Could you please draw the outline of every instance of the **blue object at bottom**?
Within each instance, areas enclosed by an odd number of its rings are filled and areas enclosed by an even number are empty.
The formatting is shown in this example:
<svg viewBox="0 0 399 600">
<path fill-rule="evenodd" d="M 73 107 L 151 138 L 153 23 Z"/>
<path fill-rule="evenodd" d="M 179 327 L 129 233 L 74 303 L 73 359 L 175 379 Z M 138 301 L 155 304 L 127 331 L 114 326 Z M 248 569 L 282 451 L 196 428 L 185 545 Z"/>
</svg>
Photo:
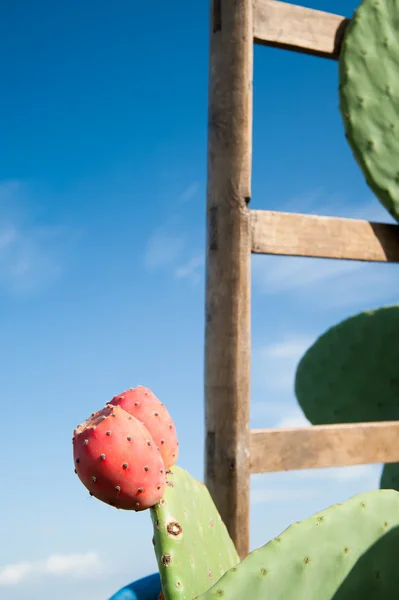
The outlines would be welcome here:
<svg viewBox="0 0 399 600">
<path fill-rule="evenodd" d="M 148 576 L 147 576 L 132 583 L 124 587 L 114 594 L 109 600 L 157 600 L 161 590 L 160 576 L 158 572 Z"/>
</svg>

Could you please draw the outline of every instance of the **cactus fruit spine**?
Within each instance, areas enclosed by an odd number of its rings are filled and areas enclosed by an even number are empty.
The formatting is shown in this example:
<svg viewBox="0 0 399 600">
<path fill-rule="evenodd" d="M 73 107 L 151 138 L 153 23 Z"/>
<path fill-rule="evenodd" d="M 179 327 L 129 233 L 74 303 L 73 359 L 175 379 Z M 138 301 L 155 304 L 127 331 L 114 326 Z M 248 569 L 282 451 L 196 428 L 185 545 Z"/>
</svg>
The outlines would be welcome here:
<svg viewBox="0 0 399 600">
<path fill-rule="evenodd" d="M 362 170 L 368 184 L 380 201 L 395 219 L 399 221 L 399 171 L 398 167 L 399 145 L 399 85 L 397 76 L 399 45 L 397 26 L 399 19 L 399 3 L 395 0 L 363 0 L 357 9 L 345 33 L 340 52 L 339 67 L 339 84 L 340 107 L 347 139 L 352 149 L 354 156 Z"/>
<path fill-rule="evenodd" d="M 334 505 L 302 522 L 293 524 L 279 536 L 261 548 L 252 552 L 238 565 L 230 570 L 210 589 L 200 596 L 200 600 L 222 599 L 227 600 L 240 600 L 247 598 L 254 600 L 352 600 L 357 597 L 366 600 L 396 600 L 399 596 L 399 571 L 397 567 L 399 540 L 399 494 L 391 490 L 378 490 L 355 496 L 342 504 Z"/>
<path fill-rule="evenodd" d="M 117 508 L 139 511 L 144 510 L 155 504 L 163 496 L 166 480 L 165 469 L 161 455 L 146 427 L 140 422 L 118 406 L 107 405 L 105 408 L 95 413 L 75 430 L 73 440 L 73 453 L 76 473 L 91 495 L 104 502 Z"/>
<path fill-rule="evenodd" d="M 156 445 L 159 447 L 166 469 L 170 468 L 177 461 L 178 455 L 178 444 L 176 430 L 173 420 L 165 406 L 164 406 L 150 389 L 143 386 L 139 386 L 136 388 L 132 388 L 114 397 L 110 404 L 120 407 L 143 423 L 149 431 Z"/>
<path fill-rule="evenodd" d="M 165 600 L 191 600 L 210 588 L 229 569 L 239 563 L 239 558 L 233 543 L 205 485 L 196 480 L 182 468 L 175 466 L 167 474 L 167 483 L 164 496 L 151 510 L 154 532 L 154 544 Z"/>
</svg>

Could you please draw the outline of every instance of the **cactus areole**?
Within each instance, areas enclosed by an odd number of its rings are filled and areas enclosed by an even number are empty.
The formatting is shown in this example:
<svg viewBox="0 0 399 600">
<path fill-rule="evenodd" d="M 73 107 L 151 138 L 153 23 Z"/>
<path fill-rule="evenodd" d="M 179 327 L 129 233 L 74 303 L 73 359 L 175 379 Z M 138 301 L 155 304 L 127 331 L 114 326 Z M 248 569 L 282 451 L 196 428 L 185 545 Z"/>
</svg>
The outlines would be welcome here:
<svg viewBox="0 0 399 600">
<path fill-rule="evenodd" d="M 160 573 L 165 600 L 191 600 L 210 588 L 229 569 L 239 563 L 239 557 L 225 525 L 205 485 L 197 481 L 187 471 L 175 465 L 172 470 L 168 470 L 165 493 L 163 497 L 151 510 L 154 534 L 154 547 Z"/>
<path fill-rule="evenodd" d="M 399 385 L 398 368 L 399 346 L 399 305 L 392 305 L 356 314 L 333 326 L 320 336 L 301 358 L 296 371 L 295 390 L 298 401 L 306 416 L 313 425 L 358 422 L 399 420 Z"/>
<path fill-rule="evenodd" d="M 261 548 L 253 551 L 238 565 L 228 570 L 225 575 L 209 589 L 199 596 L 199 600 L 242 600 L 247 598 L 253 600 L 394 600 L 399 599 L 399 572 L 397 565 L 399 542 L 399 494 L 391 490 L 379 490 L 356 495 L 344 503 L 334 505 L 301 522 L 291 525 L 280 535 Z"/>
</svg>

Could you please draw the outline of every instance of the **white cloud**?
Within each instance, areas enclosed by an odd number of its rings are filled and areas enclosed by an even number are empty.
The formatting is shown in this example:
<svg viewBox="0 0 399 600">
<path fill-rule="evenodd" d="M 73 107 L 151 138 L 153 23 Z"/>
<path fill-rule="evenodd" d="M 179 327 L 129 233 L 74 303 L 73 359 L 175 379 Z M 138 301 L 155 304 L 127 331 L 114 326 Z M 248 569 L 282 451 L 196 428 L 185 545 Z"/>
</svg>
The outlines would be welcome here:
<svg viewBox="0 0 399 600">
<path fill-rule="evenodd" d="M 359 465 L 344 467 L 302 470 L 256 474 L 251 476 L 251 484 L 250 501 L 252 505 L 268 502 L 284 503 L 297 502 L 311 499 L 329 493 L 328 483 L 334 490 L 344 492 L 349 489 L 348 486 L 354 486 L 357 493 L 379 488 L 381 465 Z M 332 499 L 331 504 L 336 501 Z"/>
<path fill-rule="evenodd" d="M 316 210 L 322 211 L 321 207 L 323 200 L 324 192 L 322 188 L 316 188 L 300 194 L 297 194 L 289 198 L 281 205 L 279 205 L 278 210 L 286 212 L 291 212 L 312 214 Z M 272 210 L 277 210 L 274 206 Z"/>
<path fill-rule="evenodd" d="M 277 428 L 300 428 L 310 426 L 311 424 L 302 414 L 296 414 L 293 410 L 291 414 L 290 412 L 286 417 L 284 417 L 274 426 Z M 298 411 L 299 413 L 299 408 Z"/>
<path fill-rule="evenodd" d="M 16 240 L 17 236 L 17 231 L 14 226 L 9 226 L 5 228 L 3 228 L 0 232 L 0 251 L 5 249 L 8 247 Z"/>
<path fill-rule="evenodd" d="M 269 422 L 268 427 L 273 428 L 293 428 L 310 426 L 311 424 L 303 414 L 301 409 L 297 403 L 296 405 L 295 400 L 291 402 L 271 401 L 255 402 L 251 405 L 252 411 L 252 416 L 266 418 Z"/>
<path fill-rule="evenodd" d="M 252 415 L 260 417 L 265 417 L 269 419 L 272 419 L 274 423 L 291 414 L 293 409 L 293 402 L 282 401 L 278 400 L 266 400 L 264 401 L 260 400 L 256 400 L 251 403 Z M 274 424 L 270 426 L 275 426 Z"/>
<path fill-rule="evenodd" d="M 193 182 L 184 190 L 180 196 L 180 201 L 182 202 L 186 202 L 195 196 L 199 188 L 199 182 Z"/>
<path fill-rule="evenodd" d="M 302 299 L 316 308 L 333 308 L 349 306 L 359 303 L 369 303 L 377 301 L 388 301 L 397 294 L 398 288 L 396 284 L 398 265 L 390 264 L 368 263 L 353 261 L 318 259 L 303 257 L 271 256 L 253 255 L 252 260 L 252 268 L 254 285 L 260 292 L 269 294 L 296 293 L 296 298 Z M 395 221 L 376 199 L 359 205 L 354 205 L 335 197 L 324 199 L 317 189 L 315 192 L 302 196 L 278 208 L 283 211 L 356 218 L 391 223 Z"/>
<path fill-rule="evenodd" d="M 287 200 L 284 204 L 279 206 L 278 209 L 284 212 L 292 212 L 317 215 L 348 218 L 361 219 L 376 222 L 391 223 L 395 223 L 394 219 L 376 198 L 372 194 L 368 199 L 361 202 L 351 202 L 346 195 L 338 193 L 328 193 L 322 188 L 318 188 L 295 196 Z"/>
<path fill-rule="evenodd" d="M 295 492 L 301 492 L 304 488 L 297 488 L 298 482 L 302 487 L 304 480 L 315 481 L 329 481 L 344 485 L 348 483 L 355 482 L 361 485 L 365 485 L 371 489 L 377 489 L 379 486 L 379 481 L 381 473 L 381 465 L 376 464 L 370 465 L 359 465 L 339 467 L 331 467 L 316 469 L 303 469 L 290 471 L 255 474 L 251 476 L 251 480 L 255 487 L 263 484 L 272 478 L 277 485 L 273 485 L 270 491 L 278 496 L 280 488 L 279 483 L 284 479 L 289 478 L 289 486 L 283 488 L 286 492 L 291 491 L 295 494 Z M 283 498 L 285 492 L 281 494 Z"/>
<path fill-rule="evenodd" d="M 157 269 L 161 268 L 169 270 L 175 279 L 187 280 L 196 285 L 201 280 L 201 274 L 204 264 L 204 257 L 203 253 L 196 254 L 189 259 L 186 259 L 188 245 L 186 236 L 181 233 L 181 226 L 178 221 L 178 218 L 173 218 L 163 225 L 153 231 L 147 243 L 145 251 L 144 260 L 145 266 L 149 269 Z"/>
<path fill-rule="evenodd" d="M 373 483 L 372 487 L 378 488 L 378 484 L 381 472 L 381 465 L 354 465 L 342 467 L 330 467 L 318 469 L 304 469 L 291 472 L 296 479 L 319 480 L 332 480 L 343 483 L 362 480 Z"/>
<path fill-rule="evenodd" d="M 17 584 L 24 579 L 32 572 L 33 568 L 33 564 L 28 562 L 23 562 L 4 566 L 0 571 L 0 586 L 8 586 Z"/>
<path fill-rule="evenodd" d="M 358 465 L 343 467 L 333 467 L 318 469 L 304 469 L 292 471 L 285 473 L 281 472 L 266 474 L 269 477 L 273 476 L 286 475 L 290 477 L 290 484 L 294 487 L 296 482 L 304 480 L 317 480 L 341 482 L 343 484 L 356 481 L 361 485 L 363 489 L 377 489 L 379 486 L 379 480 L 381 472 L 381 465 L 377 464 L 370 465 Z M 267 428 L 295 428 L 311 426 L 311 424 L 303 414 L 301 409 L 294 399 L 290 401 L 255 402 L 252 406 L 252 416 L 262 417 L 268 419 Z M 260 482 L 264 481 L 265 474 L 256 474 L 252 476 L 253 482 Z M 279 484 L 274 488 L 279 490 Z"/>
<path fill-rule="evenodd" d="M 372 222 L 391 223 L 396 223 L 395 219 L 390 215 L 377 199 L 373 199 L 358 206 L 352 206 L 348 205 L 344 206 L 341 205 L 339 209 L 339 216 L 350 218 L 367 220 Z"/>
<path fill-rule="evenodd" d="M 275 359 L 299 359 L 303 353 L 309 346 L 312 340 L 311 336 L 300 335 L 290 337 L 285 336 L 285 339 L 265 346 L 260 349 L 260 353 L 264 357 Z"/>
<path fill-rule="evenodd" d="M 0 288 L 17 293 L 25 293 L 36 291 L 62 273 L 62 255 L 67 243 L 73 238 L 72 233 L 63 227 L 55 226 L 47 226 L 33 222 L 27 209 L 30 199 L 29 191 L 20 182 L 0 182 Z"/>
<path fill-rule="evenodd" d="M 252 256 L 252 268 L 254 284 L 260 292 L 269 294 L 296 293 L 296 299 L 303 299 L 314 308 L 323 309 L 350 306 L 360 302 L 366 304 L 377 301 L 387 302 L 398 293 L 397 277 L 399 266 L 395 264 L 367 263 L 352 261 L 317 259 L 301 257 L 269 256 L 256 255 Z"/>
<path fill-rule="evenodd" d="M 282 488 L 275 488 L 271 489 L 252 489 L 250 495 L 250 503 L 253 505 L 265 502 L 288 502 L 306 500 L 314 497 L 319 493 L 319 489 L 310 488 L 304 489 Z"/>
<path fill-rule="evenodd" d="M 259 417 L 263 417 L 267 418 L 269 422 L 268 427 L 273 428 L 300 428 L 310 426 L 311 424 L 303 414 L 298 404 L 291 402 L 266 401 L 262 402 L 257 402 L 252 404 L 252 416 Z"/>
<path fill-rule="evenodd" d="M 265 502 L 286 502 L 308 500 L 325 493 L 328 483 L 337 489 L 346 490 L 349 485 L 353 485 L 360 491 L 378 489 L 381 470 L 381 465 L 357 465 L 359 466 L 338 467 L 278 472 L 255 474 L 251 476 L 251 487 L 250 498 L 251 504 L 257 504 Z"/>
<path fill-rule="evenodd" d="M 297 334 L 299 335 L 282 336 L 280 340 L 256 349 L 253 356 L 254 374 L 254 380 L 260 379 L 262 383 L 262 387 L 272 392 L 292 392 L 295 372 L 298 362 L 304 353 L 314 341 L 314 336 Z"/>
<path fill-rule="evenodd" d="M 185 238 L 180 233 L 169 233 L 166 227 L 162 227 L 155 230 L 149 238 L 145 252 L 145 258 L 144 258 L 146 267 L 152 269 L 169 266 L 174 263 L 181 253 L 185 244 Z"/>
<path fill-rule="evenodd" d="M 336 261 L 324 259 L 314 259 L 303 257 L 269 256 L 255 255 L 252 257 L 253 265 L 253 275 L 256 282 L 262 291 L 279 292 L 288 291 L 300 287 L 306 287 L 325 280 L 343 276 L 350 274 L 359 270 L 360 263 L 345 261 Z"/>
<path fill-rule="evenodd" d="M 303 354 L 314 341 L 315 336 L 294 335 L 286 335 L 280 341 L 274 342 L 261 348 L 254 352 L 254 357 L 260 377 L 265 388 L 269 392 L 293 391 L 295 372 L 298 363 Z M 267 428 L 294 428 L 310 426 L 311 424 L 304 415 L 293 394 L 292 399 L 288 401 L 277 400 L 263 401 L 259 399 L 251 404 L 251 417 L 265 419 Z M 294 478 L 305 479 L 321 479 L 348 482 L 355 480 L 360 480 L 366 489 L 378 488 L 381 469 L 381 465 L 359 465 L 347 467 L 301 470 L 291 472 Z"/>
<path fill-rule="evenodd" d="M 93 552 L 89 552 L 85 554 L 76 554 L 66 555 L 54 554 L 47 558 L 43 563 L 43 571 L 50 574 L 61 575 L 68 573 L 72 573 L 75 575 L 84 576 L 87 571 L 97 570 L 100 564 L 98 553 Z"/>
<path fill-rule="evenodd" d="M 175 278 L 180 279 L 187 279 L 191 280 L 195 284 L 199 282 L 201 278 L 201 272 L 203 268 L 204 264 L 204 257 L 202 254 L 193 257 L 186 263 L 180 266 L 175 269 L 174 274 Z"/>
<path fill-rule="evenodd" d="M 57 554 L 51 555 L 47 559 L 39 561 L 28 561 L 6 565 L 0 568 L 0 586 L 6 587 L 15 585 L 22 582 L 31 576 L 62 576 L 66 575 L 81 578 L 90 578 L 96 576 L 100 571 L 101 563 L 98 554 L 94 552 L 88 552 L 84 554 L 66 554 L 68 555 Z"/>
</svg>

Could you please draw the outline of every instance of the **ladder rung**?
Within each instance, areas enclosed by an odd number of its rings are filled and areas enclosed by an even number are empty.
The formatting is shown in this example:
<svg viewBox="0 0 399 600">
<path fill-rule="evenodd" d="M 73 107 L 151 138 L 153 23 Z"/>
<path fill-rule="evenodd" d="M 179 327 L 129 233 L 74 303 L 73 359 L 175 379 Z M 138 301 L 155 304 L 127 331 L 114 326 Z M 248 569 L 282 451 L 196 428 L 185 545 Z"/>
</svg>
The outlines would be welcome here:
<svg viewBox="0 0 399 600">
<path fill-rule="evenodd" d="M 254 9 L 254 43 L 266 45 L 333 59 L 337 59 L 339 55 L 340 45 L 349 20 L 341 16 L 274 0 L 255 0 Z"/>
<path fill-rule="evenodd" d="M 399 262 L 399 225 L 376 223 L 363 220 L 258 210 L 251 210 L 251 218 L 252 240 L 251 247 L 252 253 L 337 259 L 378 262 Z"/>
<path fill-rule="evenodd" d="M 315 426 L 291 429 L 268 429 L 251 431 L 251 473 L 257 473 L 330 467 L 338 467 L 365 464 L 399 462 L 399 421 L 386 422 L 362 423 Z"/>
</svg>

